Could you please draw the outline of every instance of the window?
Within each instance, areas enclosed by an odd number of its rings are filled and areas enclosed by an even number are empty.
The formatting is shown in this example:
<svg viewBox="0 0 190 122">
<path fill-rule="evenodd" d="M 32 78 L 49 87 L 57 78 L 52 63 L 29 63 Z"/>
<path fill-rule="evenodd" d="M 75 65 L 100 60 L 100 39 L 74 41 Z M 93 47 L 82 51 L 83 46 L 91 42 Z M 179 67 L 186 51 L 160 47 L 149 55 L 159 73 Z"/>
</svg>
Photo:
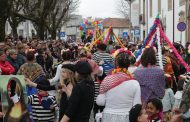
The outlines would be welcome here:
<svg viewBox="0 0 190 122">
<path fill-rule="evenodd" d="M 158 13 L 161 14 L 161 0 L 158 0 Z"/>
<path fill-rule="evenodd" d="M 152 0 L 150 0 L 150 17 L 152 17 Z"/>
<path fill-rule="evenodd" d="M 21 29 L 19 29 L 19 36 L 23 36 L 24 31 Z"/>
<path fill-rule="evenodd" d="M 173 2 L 173 0 L 168 0 L 168 11 L 172 10 Z"/>
<path fill-rule="evenodd" d="M 185 5 L 186 0 L 179 0 L 179 4 L 180 6 Z"/>
</svg>

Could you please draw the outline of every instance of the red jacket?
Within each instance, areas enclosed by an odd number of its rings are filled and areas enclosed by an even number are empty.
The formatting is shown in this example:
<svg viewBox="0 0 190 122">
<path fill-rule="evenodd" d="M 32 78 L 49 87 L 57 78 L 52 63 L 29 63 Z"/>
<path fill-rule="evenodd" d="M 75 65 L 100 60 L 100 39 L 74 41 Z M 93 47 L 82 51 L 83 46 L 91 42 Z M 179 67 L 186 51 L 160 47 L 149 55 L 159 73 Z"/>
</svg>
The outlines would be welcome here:
<svg viewBox="0 0 190 122">
<path fill-rule="evenodd" d="M 7 61 L 3 62 L 4 61 L 0 61 L 0 68 L 2 72 L 1 75 L 9 75 L 14 73 L 15 71 L 14 67 Z"/>
</svg>

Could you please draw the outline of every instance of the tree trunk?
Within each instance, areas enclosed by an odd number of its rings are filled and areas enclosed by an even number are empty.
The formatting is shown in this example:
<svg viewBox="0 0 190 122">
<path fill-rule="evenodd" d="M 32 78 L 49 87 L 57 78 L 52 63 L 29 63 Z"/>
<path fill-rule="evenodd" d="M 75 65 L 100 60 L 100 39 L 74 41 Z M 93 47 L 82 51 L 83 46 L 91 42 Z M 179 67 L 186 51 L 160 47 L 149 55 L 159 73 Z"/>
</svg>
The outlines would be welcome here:
<svg viewBox="0 0 190 122">
<path fill-rule="evenodd" d="M 56 34 L 57 36 L 56 30 L 52 30 L 51 33 L 51 37 L 52 39 L 56 39 Z"/>
<path fill-rule="evenodd" d="M 3 42 L 5 39 L 5 31 L 6 19 L 8 18 L 0 18 L 0 42 Z"/>
<path fill-rule="evenodd" d="M 45 28 L 45 24 L 42 22 L 41 21 L 38 25 L 38 29 L 37 33 L 38 33 L 40 39 L 43 40 L 44 40 L 44 36 Z"/>
<path fill-rule="evenodd" d="M 17 29 L 18 25 L 13 25 L 12 28 L 13 36 L 14 38 L 18 38 L 18 36 Z"/>
</svg>

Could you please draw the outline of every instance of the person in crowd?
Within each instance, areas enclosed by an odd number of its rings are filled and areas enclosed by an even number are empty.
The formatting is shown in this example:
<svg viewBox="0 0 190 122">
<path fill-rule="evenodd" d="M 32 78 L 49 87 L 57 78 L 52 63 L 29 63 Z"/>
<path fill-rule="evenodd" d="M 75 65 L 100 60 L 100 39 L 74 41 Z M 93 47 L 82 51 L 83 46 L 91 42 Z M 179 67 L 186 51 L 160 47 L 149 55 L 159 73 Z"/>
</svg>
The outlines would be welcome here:
<svg viewBox="0 0 190 122">
<path fill-rule="evenodd" d="M 135 66 L 136 60 L 137 59 L 133 56 L 131 56 L 130 61 L 130 65 L 128 69 L 129 72 L 133 74 L 134 72 L 137 68 L 137 66 Z"/>
<path fill-rule="evenodd" d="M 13 49 L 12 48 L 9 52 L 9 56 L 7 56 L 7 61 L 14 67 L 15 71 L 13 74 L 17 74 L 17 72 L 19 69 L 19 65 L 17 59 L 17 50 Z"/>
<path fill-rule="evenodd" d="M 139 83 L 141 87 L 141 94 L 142 102 L 143 104 L 147 103 L 148 100 L 154 98 L 162 99 L 164 96 L 165 88 L 164 71 L 158 67 L 156 67 L 156 60 L 155 49 L 154 51 L 153 47 L 146 47 L 144 51 L 141 58 L 141 62 L 142 66 L 138 68 L 137 69 L 134 73 L 134 76 L 135 78 Z"/>
<path fill-rule="evenodd" d="M 179 60 L 175 55 L 172 51 L 172 53 L 170 53 L 169 57 L 171 57 L 169 58 L 173 60 L 171 60 L 174 73 L 174 74 L 176 78 L 176 83 L 178 83 L 178 77 L 186 72 L 184 69 L 184 68 Z M 182 53 L 182 49 L 180 45 L 181 44 L 175 43 L 173 44 L 177 51 L 178 51 L 179 55 L 183 54 Z"/>
<path fill-rule="evenodd" d="M 38 92 L 39 93 L 28 96 L 27 101 L 28 99 L 28 104 L 31 104 L 32 108 L 32 112 L 33 120 L 36 122 L 44 122 L 42 121 L 50 122 L 54 122 L 54 121 L 56 117 L 55 118 L 55 113 L 56 109 L 58 109 L 57 103 L 55 98 L 54 96 L 50 96 L 48 93 L 48 92 L 42 90 L 38 90 Z M 47 86 L 51 86 L 50 85 L 49 81 L 45 80 L 41 80 L 38 84 L 43 85 L 49 87 Z"/>
<path fill-rule="evenodd" d="M 45 72 L 45 51 L 41 49 L 39 49 L 37 53 L 39 54 L 36 56 L 36 61 L 43 69 Z"/>
<path fill-rule="evenodd" d="M 150 122 L 162 122 L 163 120 L 163 107 L 162 103 L 159 99 L 155 98 L 151 99 L 149 99 L 147 103 L 146 109 L 147 115 L 148 113 L 148 118 Z"/>
<path fill-rule="evenodd" d="M 62 70 L 62 66 L 65 64 L 73 64 L 71 63 L 73 62 L 69 61 L 73 59 L 72 55 L 73 56 L 70 51 L 69 49 L 67 50 L 62 50 L 62 60 L 61 64 L 58 65 L 57 68 L 55 76 L 50 80 L 51 85 L 52 84 L 56 84 L 59 80 L 61 75 Z"/>
<path fill-rule="evenodd" d="M 27 79 L 28 77 L 31 81 L 35 82 L 35 80 L 37 80 L 40 76 L 44 76 L 44 72 L 42 68 L 39 64 L 35 62 L 35 57 L 34 52 L 33 50 L 29 50 L 26 55 L 27 61 L 27 62 L 23 64 L 20 68 L 17 73 L 19 75 L 24 75 Z"/>
<path fill-rule="evenodd" d="M 1 75 L 9 75 L 14 74 L 15 70 L 13 66 L 6 60 L 6 56 L 4 52 L 1 50 L 0 51 L 0 63 Z"/>
<path fill-rule="evenodd" d="M 164 122 L 168 122 L 171 118 L 171 114 L 173 113 L 171 113 L 173 108 L 175 97 L 174 99 L 174 94 L 172 89 L 171 88 L 171 84 L 170 86 L 171 82 L 172 79 L 170 75 L 169 75 L 165 77 L 166 84 L 165 89 L 165 94 L 162 100 L 163 108 L 163 115 L 164 113 L 163 120 Z"/>
<path fill-rule="evenodd" d="M 106 52 L 109 53 L 114 49 L 113 42 L 114 41 L 109 41 L 109 43 L 106 49 Z"/>
<path fill-rule="evenodd" d="M 117 122 L 115 121 L 124 122 L 129 122 L 129 111 L 133 105 L 141 103 L 141 99 L 140 86 L 138 82 L 139 81 L 134 80 L 133 76 L 128 70 L 129 64 L 130 66 L 129 54 L 123 50 L 116 55 L 115 60 L 115 68 L 110 75 L 106 76 L 104 80 L 102 82 L 100 86 L 100 93 L 97 98 L 96 100 L 97 104 L 101 106 L 105 106 L 105 110 L 104 108 L 103 113 L 102 121 L 105 122 Z"/>
<path fill-rule="evenodd" d="M 129 122 L 148 122 L 148 114 L 147 114 L 145 109 L 142 108 L 144 107 L 140 104 L 135 104 L 137 105 L 134 105 L 131 109 L 129 113 Z"/>
<path fill-rule="evenodd" d="M 66 93 L 69 98 L 69 102 L 67 108 L 63 117 L 61 120 L 61 122 L 70 122 L 68 121 L 77 122 L 89 122 L 90 114 L 93 106 L 94 96 L 94 85 L 91 77 L 92 69 L 89 63 L 88 62 L 80 61 L 75 64 L 76 73 L 75 71 L 75 76 L 77 83 L 73 88 L 72 91 L 71 95 L 67 93 L 68 88 L 65 88 Z"/>
<path fill-rule="evenodd" d="M 105 74 L 107 75 L 110 69 L 109 68 L 107 69 L 106 67 L 109 67 L 110 64 L 113 64 L 113 59 L 111 55 L 107 53 L 106 52 L 106 48 L 107 46 L 103 43 L 99 43 L 97 46 L 98 51 L 94 53 L 93 58 L 92 58 L 97 64 L 102 65 L 103 65 L 104 63 L 108 65 L 104 65 L 106 66 L 104 67 L 103 66 Z"/>
<path fill-rule="evenodd" d="M 174 96 L 175 100 L 174 99 L 174 104 L 173 108 L 176 109 L 174 108 L 179 108 L 181 103 L 183 91 L 184 84 L 185 82 L 185 78 L 180 78 L 177 85 L 177 91 Z"/>
<path fill-rule="evenodd" d="M 172 81 L 170 85 L 171 85 L 171 87 L 174 92 L 174 94 L 177 90 L 177 86 L 176 79 L 174 73 L 173 67 L 172 64 L 170 56 L 169 58 L 170 52 L 170 48 L 166 46 L 165 46 L 162 51 L 163 54 L 166 59 L 166 65 L 165 63 L 164 70 L 165 74 L 166 74 L 170 75 L 171 79 L 171 81 Z"/>
<path fill-rule="evenodd" d="M 75 68 L 73 64 L 64 64 L 62 67 L 62 71 L 60 75 L 61 75 L 60 78 L 60 85 L 54 85 L 48 86 L 40 84 L 37 84 L 33 82 L 26 78 L 25 80 L 27 85 L 31 86 L 32 87 L 36 87 L 38 89 L 45 90 L 43 91 L 59 90 L 62 88 L 61 86 L 63 85 L 67 85 L 65 86 L 68 87 L 68 92 L 71 92 L 68 94 L 71 94 L 72 90 L 73 87 L 76 83 L 74 78 Z M 59 115 L 59 120 L 61 120 L 66 110 L 68 104 L 68 100 L 67 96 L 65 92 L 62 92 L 61 95 L 60 101 L 57 102 L 60 103 L 59 108 L 60 106 Z M 49 82 L 48 79 L 47 82 Z M 60 86 L 61 88 L 59 88 Z"/>
<path fill-rule="evenodd" d="M 150 122 L 148 119 L 148 115 L 146 111 L 141 104 L 136 104 L 136 105 L 132 107 L 130 111 L 129 118 L 130 122 Z M 182 116 L 178 113 L 173 115 L 171 120 L 167 122 L 180 122 L 181 121 L 181 117 L 179 116 Z"/>
<path fill-rule="evenodd" d="M 98 114 L 98 111 L 102 112 L 104 107 L 100 106 L 99 107 L 96 103 L 96 99 L 99 93 L 100 82 L 101 81 L 97 79 L 97 77 L 102 75 L 103 74 L 103 70 L 102 67 L 98 66 L 95 61 L 92 60 L 88 58 L 88 53 L 89 53 L 86 49 L 82 48 L 79 53 L 79 60 L 76 62 L 81 61 L 86 61 L 91 65 L 92 71 L 91 75 L 93 79 L 94 83 L 95 90 L 94 101 L 94 108 L 93 106 L 94 118 L 97 112 Z"/>
<path fill-rule="evenodd" d="M 183 122 L 189 122 L 190 120 L 190 96 L 189 98 L 190 92 L 190 72 L 188 72 L 186 76 L 185 83 L 182 96 L 180 107 L 180 111 L 182 114 Z"/>
<path fill-rule="evenodd" d="M 52 53 L 48 51 L 44 53 L 46 54 L 44 56 L 45 62 L 45 66 L 46 76 L 48 74 L 50 78 L 52 75 L 52 70 L 53 62 L 53 58 L 51 54 Z"/>
<path fill-rule="evenodd" d="M 18 51 L 17 58 L 17 62 L 18 60 L 19 67 L 25 63 L 26 61 L 26 56 L 25 52 L 26 50 L 24 44 L 20 43 L 22 44 L 17 44 L 16 46 Z"/>
</svg>

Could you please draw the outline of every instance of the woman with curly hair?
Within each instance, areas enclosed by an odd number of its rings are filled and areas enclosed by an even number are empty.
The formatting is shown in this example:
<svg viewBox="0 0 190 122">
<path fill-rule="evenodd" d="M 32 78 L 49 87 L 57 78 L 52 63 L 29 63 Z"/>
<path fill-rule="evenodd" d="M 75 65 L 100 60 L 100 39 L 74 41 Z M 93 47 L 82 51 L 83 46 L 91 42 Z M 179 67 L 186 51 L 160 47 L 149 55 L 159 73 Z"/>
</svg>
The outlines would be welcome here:
<svg viewBox="0 0 190 122">
<path fill-rule="evenodd" d="M 105 106 L 103 113 L 102 121 L 105 122 L 117 122 L 115 121 L 122 122 L 129 122 L 129 111 L 133 105 L 141 103 L 140 86 L 138 82 L 139 81 L 134 80 L 133 76 L 132 75 L 128 70 L 129 64 L 130 66 L 129 54 L 127 53 L 123 50 L 116 55 L 115 62 L 115 68 L 112 72 L 110 76 L 109 74 L 102 82 L 100 86 L 100 93 L 98 96 L 96 101 L 98 105 Z"/>
</svg>

